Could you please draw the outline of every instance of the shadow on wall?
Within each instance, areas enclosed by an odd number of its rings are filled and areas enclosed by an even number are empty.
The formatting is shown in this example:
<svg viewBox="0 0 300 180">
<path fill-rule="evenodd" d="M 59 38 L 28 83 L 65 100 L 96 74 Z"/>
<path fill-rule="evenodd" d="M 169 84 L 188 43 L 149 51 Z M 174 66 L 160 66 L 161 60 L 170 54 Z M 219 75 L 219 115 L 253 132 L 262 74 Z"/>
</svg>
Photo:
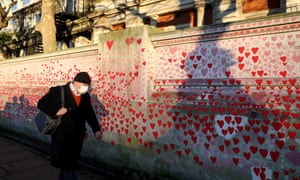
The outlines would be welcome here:
<svg viewBox="0 0 300 180">
<path fill-rule="evenodd" d="M 97 118 L 101 123 L 101 119 L 109 115 L 109 113 L 105 107 L 101 102 L 97 96 L 96 94 L 92 93 L 91 94 L 91 101 L 92 105 L 94 108 L 95 113 L 96 113 Z"/>
<path fill-rule="evenodd" d="M 212 169 L 202 172 L 204 177 L 210 172 L 209 176 L 214 176 L 219 179 L 221 175 L 213 171 L 221 172 L 229 167 L 233 171 L 240 172 L 234 174 L 234 178 L 243 177 L 243 173 L 247 173 L 251 167 L 250 165 L 246 168 L 238 168 L 238 163 L 243 164 L 244 160 L 239 158 L 238 153 L 240 153 L 245 146 L 240 137 L 244 136 L 247 140 L 247 144 L 256 144 L 252 134 L 244 130 L 249 127 L 248 121 L 257 119 L 260 115 L 254 101 L 248 94 L 244 92 L 242 81 L 233 77 L 231 68 L 238 65 L 236 61 L 232 59 L 232 55 L 230 51 L 218 46 L 218 38 L 213 42 L 202 42 L 192 49 L 188 46 L 184 45 L 177 48 L 179 56 L 176 61 L 180 61 L 180 67 L 187 78 L 174 80 L 169 84 L 169 88 L 164 88 L 163 95 L 165 103 L 169 103 L 171 107 L 171 117 L 173 121 L 173 129 L 157 141 L 164 142 L 173 142 L 169 144 L 164 144 L 164 151 L 174 151 L 179 159 L 176 158 L 172 159 L 172 164 L 178 164 L 180 159 L 192 158 L 194 163 L 204 168 L 209 167 L 220 167 L 217 169 Z M 172 89 L 173 84 L 178 88 Z M 168 73 L 163 76 L 168 77 Z M 181 72 L 178 68 L 176 71 Z"/>
<path fill-rule="evenodd" d="M 175 89 L 164 90 L 164 95 L 176 100 L 176 105 L 172 105 L 172 110 L 173 130 L 169 131 L 167 135 L 159 140 L 165 142 L 174 142 L 164 149 L 174 150 L 179 159 L 191 158 L 197 164 L 207 170 L 203 172 L 203 177 L 208 176 L 218 179 L 229 167 L 234 175 L 227 174 L 226 177 L 241 178 L 246 174 L 250 172 L 254 163 L 249 161 L 251 154 L 249 147 L 252 146 L 258 150 L 260 146 L 255 138 L 266 138 L 262 135 L 250 130 L 253 124 L 249 122 L 259 121 L 259 125 L 263 125 L 260 120 L 264 118 L 259 111 L 263 111 L 249 93 L 249 89 L 244 89 L 245 84 L 242 84 L 246 79 L 236 77 L 233 72 L 240 63 L 233 59 L 231 51 L 218 46 L 218 40 L 223 34 L 219 34 L 217 38 L 213 42 L 209 41 L 200 43 L 192 50 L 182 46 L 176 50 L 182 50 L 180 65 L 184 70 L 187 78 L 178 80 L 181 84 Z M 173 158 L 173 164 L 179 163 L 177 159 Z M 269 133 L 266 129 L 265 136 Z M 245 158 L 240 158 L 244 154 Z M 241 169 L 239 165 L 243 165 Z"/>
<path fill-rule="evenodd" d="M 254 179 L 258 178 L 267 179 L 282 177 L 287 175 L 281 172 L 283 168 L 292 167 L 291 176 L 297 177 L 295 168 L 300 164 L 294 162 L 300 157 L 286 152 L 293 151 L 299 145 L 294 139 L 297 124 L 293 124 L 295 128 L 288 128 L 300 115 L 288 104 L 284 105 L 284 101 L 297 101 L 292 90 L 290 94 L 283 88 L 295 88 L 296 79 L 287 79 L 282 70 L 278 75 L 266 67 L 260 67 L 265 62 L 270 63 L 263 54 L 264 43 L 253 44 L 245 42 L 241 37 L 229 39 L 222 38 L 223 33 L 215 34 L 205 41 L 208 35 L 204 33 L 202 42 L 195 44 L 175 45 L 162 50 L 157 59 L 163 61 L 158 80 L 154 82 L 155 92 L 152 96 L 155 102 L 167 109 L 171 109 L 168 114 L 173 121 L 171 131 L 159 131 L 161 136 L 155 143 L 161 145 L 156 147 L 157 155 L 164 155 L 164 152 L 174 152 L 176 158 L 159 158 L 157 170 L 162 172 L 167 165 L 172 166 L 179 175 L 183 169 L 173 167 L 193 159 L 194 163 L 199 165 L 204 178 L 208 176 L 217 179 L 226 176 L 226 178 L 239 179 L 249 175 Z M 157 122 L 158 126 L 167 123 L 162 115 Z M 164 52 L 170 52 L 165 56 Z M 271 38 L 266 35 L 265 39 Z M 185 76 L 180 75 L 185 72 Z"/>
<path fill-rule="evenodd" d="M 223 35 L 220 33 L 211 41 L 203 41 L 195 45 L 183 45 L 170 48 L 170 52 L 176 54 L 176 57 L 163 60 L 170 63 L 160 71 L 165 72 L 161 77 L 169 77 L 169 79 L 158 80 L 157 82 L 163 91 L 158 93 L 162 99 L 155 98 L 158 101 L 163 101 L 171 108 L 170 114 L 173 121 L 173 129 L 169 131 L 163 136 L 156 141 L 163 143 L 162 148 L 156 149 L 160 154 L 164 152 L 172 151 L 176 153 L 177 158 L 165 160 L 160 159 L 167 164 L 181 164 L 180 159 L 193 159 L 193 162 L 203 167 L 202 171 L 204 179 L 209 173 L 210 177 L 220 178 L 223 170 L 229 168 L 238 173 L 233 178 L 242 177 L 251 170 L 250 164 L 245 168 L 238 168 L 238 164 L 248 164 L 238 155 L 245 146 L 240 138 L 244 136 L 248 144 L 255 144 L 256 142 L 252 134 L 245 130 L 249 125 L 248 120 L 255 121 L 260 115 L 257 108 L 258 106 L 243 88 L 242 79 L 236 79 L 231 71 L 233 67 L 238 66 L 238 62 L 233 60 L 231 49 L 225 49 L 222 47 L 218 47 L 218 39 Z M 235 11 L 235 1 L 230 1 L 229 9 L 222 12 L 219 9 L 215 12 L 220 15 L 220 19 Z M 185 74 L 186 79 L 173 79 L 175 75 L 174 72 L 181 77 L 180 73 Z M 157 166 L 158 170 L 164 170 L 164 163 L 159 163 L 163 166 Z M 217 1 L 216 6 L 220 7 L 221 1 Z M 218 169 L 212 169 L 209 167 L 218 167 Z M 181 170 L 177 169 L 178 174 Z M 169 70 L 174 67 L 173 71 Z"/>
<path fill-rule="evenodd" d="M 25 95 L 21 95 L 20 97 L 14 96 L 12 98 L 12 102 L 6 102 L 4 109 L 1 113 L 1 115 L 5 118 L 9 120 L 14 124 L 17 124 L 17 126 L 23 126 L 25 121 L 32 121 L 38 112 L 39 111 L 37 107 L 35 106 L 31 106 L 30 104 L 30 100 L 26 98 L 25 99 Z M 96 95 L 91 95 L 91 101 L 98 120 L 100 124 L 101 118 L 102 118 L 108 115 L 108 112 L 100 101 Z M 34 122 L 28 126 L 35 126 Z M 36 128 L 37 127 L 32 127 L 32 128 L 38 132 Z"/>
<path fill-rule="evenodd" d="M 21 95 L 20 97 L 14 96 L 13 95 L 12 102 L 6 102 L 2 115 L 11 120 L 17 121 L 32 120 L 36 114 L 37 114 L 38 110 L 35 106 L 31 106 L 29 100 L 30 99 L 25 98 L 25 95 Z"/>
</svg>

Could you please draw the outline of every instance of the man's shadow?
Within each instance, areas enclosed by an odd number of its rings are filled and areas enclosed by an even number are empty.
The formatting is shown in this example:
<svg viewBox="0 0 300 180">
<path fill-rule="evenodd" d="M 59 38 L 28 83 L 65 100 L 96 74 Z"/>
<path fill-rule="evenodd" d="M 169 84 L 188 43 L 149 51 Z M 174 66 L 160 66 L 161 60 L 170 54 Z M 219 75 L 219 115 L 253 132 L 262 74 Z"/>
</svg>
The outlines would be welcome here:
<svg viewBox="0 0 300 180">
<path fill-rule="evenodd" d="M 94 110 L 98 121 L 99 121 L 101 127 L 101 120 L 107 116 L 108 116 L 109 113 L 108 112 L 105 107 L 101 102 L 97 96 L 96 94 L 92 93 L 91 94 L 91 100 L 92 106 Z"/>
<path fill-rule="evenodd" d="M 25 120 L 29 120 L 33 119 L 38 110 L 35 106 L 31 106 L 28 98 L 25 98 L 25 95 L 21 95 L 18 99 L 17 95 L 12 97 L 12 102 L 6 102 L 2 114 L 3 115 L 9 119 L 16 121 Z"/>
</svg>

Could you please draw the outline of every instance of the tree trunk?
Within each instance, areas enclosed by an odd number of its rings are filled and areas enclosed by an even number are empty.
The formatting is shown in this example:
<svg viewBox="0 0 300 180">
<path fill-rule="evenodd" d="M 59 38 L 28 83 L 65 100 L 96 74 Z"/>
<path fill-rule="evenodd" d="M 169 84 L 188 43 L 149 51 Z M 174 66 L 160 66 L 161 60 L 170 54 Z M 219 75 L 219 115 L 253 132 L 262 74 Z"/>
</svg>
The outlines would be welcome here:
<svg viewBox="0 0 300 180">
<path fill-rule="evenodd" d="M 16 1 L 12 1 L 9 5 L 7 10 L 6 10 L 3 8 L 1 2 L 0 5 L 0 30 L 8 26 L 8 21 L 13 17 L 8 16 L 9 12 L 11 9 L 13 5 L 17 3 Z"/>
<path fill-rule="evenodd" d="M 1 19 L 0 24 L 0 30 L 8 26 L 8 22 L 10 18 L 11 17 L 7 17 L 3 19 Z"/>
<path fill-rule="evenodd" d="M 57 50 L 56 39 L 56 32 L 55 19 L 56 1 L 54 0 L 43 0 L 42 3 L 42 13 L 40 22 L 34 28 L 42 34 L 42 38 L 43 48 L 44 53 L 48 53 L 53 52 Z"/>
</svg>

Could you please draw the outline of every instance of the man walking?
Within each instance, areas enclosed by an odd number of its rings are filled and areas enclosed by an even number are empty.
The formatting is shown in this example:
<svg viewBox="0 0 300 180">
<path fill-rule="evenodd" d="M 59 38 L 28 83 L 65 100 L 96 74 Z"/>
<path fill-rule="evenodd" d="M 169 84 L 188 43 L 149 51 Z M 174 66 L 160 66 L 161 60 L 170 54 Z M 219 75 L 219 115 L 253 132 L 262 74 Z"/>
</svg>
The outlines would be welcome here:
<svg viewBox="0 0 300 180">
<path fill-rule="evenodd" d="M 52 117 L 61 116 L 61 123 L 51 136 L 51 163 L 53 167 L 60 168 L 59 180 L 77 180 L 77 176 L 75 171 L 78 167 L 78 163 L 86 131 L 85 123 L 87 122 L 93 131 L 96 139 L 101 138 L 102 134 L 99 123 L 97 120 L 96 115 L 93 109 L 88 91 L 91 81 L 89 74 L 86 72 L 80 72 L 75 76 L 74 81 L 63 84 L 64 92 L 64 107 L 61 107 L 61 90 L 60 86 L 52 87 L 49 90 L 38 102 L 37 108 Z"/>
</svg>

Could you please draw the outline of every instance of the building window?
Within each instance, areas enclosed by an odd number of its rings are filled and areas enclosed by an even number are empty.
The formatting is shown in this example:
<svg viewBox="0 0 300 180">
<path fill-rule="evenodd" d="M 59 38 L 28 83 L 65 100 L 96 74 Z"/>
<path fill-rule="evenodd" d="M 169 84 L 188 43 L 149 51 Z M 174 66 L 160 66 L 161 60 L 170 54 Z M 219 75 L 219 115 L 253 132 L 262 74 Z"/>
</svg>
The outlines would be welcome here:
<svg viewBox="0 0 300 180">
<path fill-rule="evenodd" d="M 15 11 L 17 8 L 17 3 L 13 5 L 11 9 L 13 11 Z"/>
<path fill-rule="evenodd" d="M 151 21 L 151 17 L 144 17 L 143 19 L 143 23 L 146 25 L 152 25 Z"/>
<path fill-rule="evenodd" d="M 213 24 L 213 8 L 211 4 L 207 4 L 205 7 L 203 21 L 203 25 L 209 25 Z"/>
<path fill-rule="evenodd" d="M 41 15 L 42 14 L 39 13 L 35 14 L 35 19 L 36 23 L 40 22 L 41 16 Z"/>
<path fill-rule="evenodd" d="M 158 19 L 156 20 L 157 22 L 157 27 L 163 29 L 169 26 L 175 26 L 177 30 L 178 29 L 184 28 L 195 27 L 196 25 L 196 10 L 194 9 L 190 9 L 188 10 L 180 11 L 159 15 Z"/>
<path fill-rule="evenodd" d="M 29 5 L 30 0 L 23 0 L 23 6 L 27 5 L 28 3 Z"/>
<path fill-rule="evenodd" d="M 247 13 L 259 11 L 273 9 L 279 9 L 281 6 L 281 0 L 243 0 L 242 8 L 243 12 L 243 13 Z"/>
<path fill-rule="evenodd" d="M 14 20 L 13 18 L 9 20 L 9 23 L 12 29 L 15 29 L 17 25 L 15 19 Z"/>
</svg>

